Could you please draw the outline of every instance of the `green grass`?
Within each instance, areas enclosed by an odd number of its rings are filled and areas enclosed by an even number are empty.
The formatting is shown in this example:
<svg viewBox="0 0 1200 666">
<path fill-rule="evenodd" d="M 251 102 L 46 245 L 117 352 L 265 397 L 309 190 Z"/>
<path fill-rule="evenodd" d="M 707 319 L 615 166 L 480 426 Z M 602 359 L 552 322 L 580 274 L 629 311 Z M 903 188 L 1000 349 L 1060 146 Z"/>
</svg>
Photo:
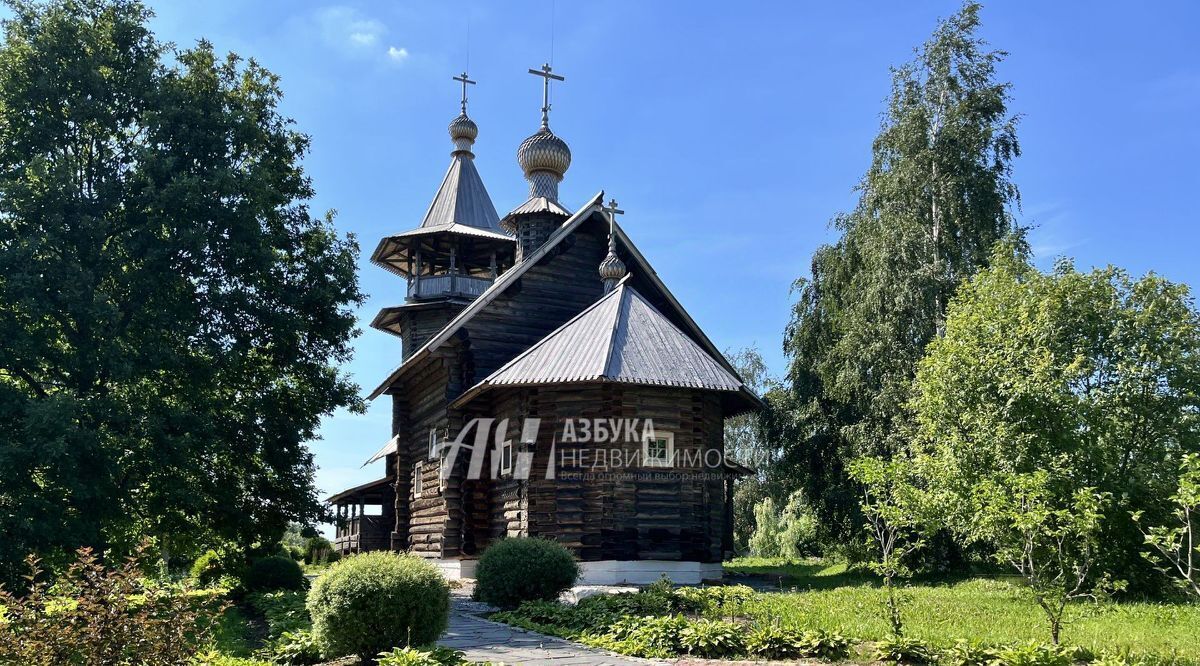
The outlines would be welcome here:
<svg viewBox="0 0 1200 666">
<path fill-rule="evenodd" d="M 847 571 L 845 566 L 818 561 L 790 563 L 744 557 L 725 564 L 727 572 L 758 574 L 781 580 L 786 592 L 762 594 L 742 606 L 739 613 L 759 622 L 778 622 L 787 627 L 833 630 L 861 640 L 877 640 L 889 634 L 883 606 L 886 595 L 872 575 Z M 947 577 L 916 580 L 903 590 L 906 634 L 944 648 L 959 639 L 974 639 L 991 645 L 1033 641 L 1049 642 L 1049 635 L 1044 616 L 1015 579 L 1007 577 Z M 1068 612 L 1069 622 L 1063 633 L 1064 642 L 1099 651 L 1120 651 L 1200 662 L 1200 604 L 1127 602 L 1098 604 L 1074 603 Z"/>
</svg>

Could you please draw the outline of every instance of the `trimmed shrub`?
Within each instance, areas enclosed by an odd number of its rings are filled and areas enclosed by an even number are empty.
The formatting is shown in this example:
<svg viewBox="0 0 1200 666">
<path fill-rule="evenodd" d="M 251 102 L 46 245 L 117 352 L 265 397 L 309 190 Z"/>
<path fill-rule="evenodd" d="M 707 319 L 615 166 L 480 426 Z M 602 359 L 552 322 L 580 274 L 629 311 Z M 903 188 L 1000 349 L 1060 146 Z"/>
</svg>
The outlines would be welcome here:
<svg viewBox="0 0 1200 666">
<path fill-rule="evenodd" d="M 563 546 L 553 541 L 535 538 L 509 538 L 495 543 L 484 552 L 478 564 L 475 594 L 479 600 L 504 608 L 514 608 L 524 601 L 553 600 L 574 584 L 579 574 L 579 568 L 570 552 Z"/>
<path fill-rule="evenodd" d="M 281 590 L 303 590 L 307 583 L 302 570 L 295 560 L 287 557 L 277 556 L 270 556 L 257 559 L 252 563 L 243 580 L 243 585 L 247 591 L 254 592 Z"/>
<path fill-rule="evenodd" d="M 307 606 L 313 622 L 313 632 L 325 655 L 330 658 L 351 655 L 367 660 L 395 647 L 432 644 L 447 627 L 449 610 L 449 586 L 435 567 L 418 557 L 387 552 L 370 552 L 340 561 L 318 578 L 308 595 Z"/>
</svg>

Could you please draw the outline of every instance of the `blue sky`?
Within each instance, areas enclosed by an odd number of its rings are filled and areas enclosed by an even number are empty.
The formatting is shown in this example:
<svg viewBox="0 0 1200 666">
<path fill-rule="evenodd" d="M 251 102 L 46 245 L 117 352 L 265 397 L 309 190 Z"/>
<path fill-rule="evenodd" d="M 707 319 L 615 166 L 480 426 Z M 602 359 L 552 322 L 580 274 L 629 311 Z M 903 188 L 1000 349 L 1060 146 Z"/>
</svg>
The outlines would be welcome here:
<svg viewBox="0 0 1200 666">
<path fill-rule="evenodd" d="M 827 220 L 854 204 L 853 186 L 865 170 L 889 86 L 889 66 L 902 63 L 958 3 L 558 2 L 552 13 L 551 0 L 495 2 L 322 2 L 209 0 L 203 3 L 157 2 L 154 28 L 160 37 L 187 46 L 200 37 L 257 60 L 283 77 L 284 109 L 314 141 L 306 166 L 318 193 L 314 209 L 338 209 L 337 226 L 357 235 L 363 248 L 361 282 L 370 297 L 359 313 L 363 329 L 349 373 L 368 391 L 400 361 L 400 341 L 366 326 L 378 308 L 404 300 L 404 282 L 366 261 L 380 236 L 417 225 L 448 164 L 450 145 L 444 128 L 457 112 L 458 85 L 449 79 L 467 66 L 475 81 L 469 111 L 480 127 L 476 162 L 500 214 L 524 200 L 527 190 L 513 155 L 518 142 L 537 128 L 541 86 L 526 70 L 548 60 L 568 79 L 553 92 L 552 128 L 570 144 L 575 160 L 561 188 L 563 202 L 574 209 L 601 188 L 616 197 L 627 212 L 621 222 L 694 318 L 722 349 L 757 344 L 777 372 L 785 365 L 779 342 L 789 314 L 791 281 L 807 272 L 812 250 L 833 238 Z M 1128 3 L 992 2 L 984 8 L 982 36 L 1011 55 L 998 72 L 1014 84 L 1011 110 L 1023 115 L 1019 134 L 1024 153 L 1014 170 L 1039 264 L 1070 255 L 1082 266 L 1117 264 L 1140 274 L 1152 269 L 1174 280 L 1200 285 L 1196 202 L 1200 148 L 1200 4 L 1155 2 L 1153 12 Z M 318 486 L 327 493 L 380 476 L 382 468 L 358 466 L 389 437 L 389 404 L 382 398 L 364 415 L 339 414 L 328 420 L 313 447 L 319 465 Z"/>
</svg>

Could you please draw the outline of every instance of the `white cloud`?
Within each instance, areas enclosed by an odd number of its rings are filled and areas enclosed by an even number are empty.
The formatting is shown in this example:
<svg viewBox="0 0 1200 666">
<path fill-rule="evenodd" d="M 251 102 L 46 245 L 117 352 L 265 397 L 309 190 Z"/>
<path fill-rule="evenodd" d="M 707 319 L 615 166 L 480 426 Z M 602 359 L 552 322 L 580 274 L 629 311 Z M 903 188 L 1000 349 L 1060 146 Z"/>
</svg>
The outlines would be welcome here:
<svg viewBox="0 0 1200 666">
<path fill-rule="evenodd" d="M 387 54 L 390 59 L 395 62 L 401 62 L 408 58 L 409 54 L 406 48 L 400 47 L 390 46 L 387 51 Z"/>
<path fill-rule="evenodd" d="M 350 53 L 363 53 L 371 51 L 387 31 L 386 26 L 380 21 L 365 15 L 353 8 L 342 6 L 334 6 L 319 10 L 316 15 L 316 21 L 322 40 L 332 47 Z"/>
</svg>

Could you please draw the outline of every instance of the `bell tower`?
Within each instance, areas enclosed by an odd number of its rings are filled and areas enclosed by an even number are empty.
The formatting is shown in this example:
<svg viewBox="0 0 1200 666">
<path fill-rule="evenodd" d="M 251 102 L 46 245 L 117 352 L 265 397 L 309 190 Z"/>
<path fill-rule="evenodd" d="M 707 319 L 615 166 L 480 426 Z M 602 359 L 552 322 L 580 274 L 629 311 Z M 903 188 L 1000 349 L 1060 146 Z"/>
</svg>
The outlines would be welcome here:
<svg viewBox="0 0 1200 666">
<path fill-rule="evenodd" d="M 371 326 L 402 337 L 405 359 L 469 303 L 483 293 L 501 272 L 512 265 L 514 258 L 513 236 L 501 228 L 496 210 L 474 164 L 473 146 L 478 135 L 478 125 L 467 115 L 467 86 L 475 84 L 465 72 L 453 79 L 462 85 L 461 112 L 447 127 L 453 145 L 451 164 L 420 225 L 414 229 L 383 238 L 372 255 L 372 262 L 408 280 L 404 304 L 385 308 L 376 317 Z"/>
</svg>

